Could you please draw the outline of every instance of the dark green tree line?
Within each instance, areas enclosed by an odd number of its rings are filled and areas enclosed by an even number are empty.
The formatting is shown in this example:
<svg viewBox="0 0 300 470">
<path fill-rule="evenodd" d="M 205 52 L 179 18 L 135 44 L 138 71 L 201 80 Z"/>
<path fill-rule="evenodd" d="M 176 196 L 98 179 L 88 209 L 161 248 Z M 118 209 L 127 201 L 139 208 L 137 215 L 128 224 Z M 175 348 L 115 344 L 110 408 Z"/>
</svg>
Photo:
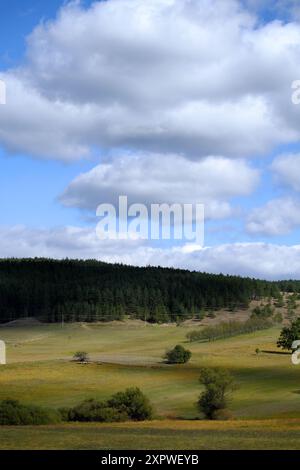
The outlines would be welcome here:
<svg viewBox="0 0 300 470">
<path fill-rule="evenodd" d="M 198 318 L 202 311 L 215 311 L 222 308 L 233 309 L 247 307 L 251 300 L 280 295 L 278 283 L 269 282 L 235 276 L 216 275 L 168 268 L 152 267 L 139 268 L 117 264 L 108 264 L 92 260 L 85 261 L 79 260 L 23 259 L 1 259 L 0 264 L 0 322 L 6 322 L 26 317 L 35 317 L 48 322 L 60 322 L 63 318 L 65 322 L 82 321 L 102 321 L 119 320 L 127 316 L 152 322 L 175 322 L 194 317 Z M 287 288 L 292 288 L 292 281 L 288 282 Z M 294 289 L 300 289 L 296 282 Z"/>
</svg>

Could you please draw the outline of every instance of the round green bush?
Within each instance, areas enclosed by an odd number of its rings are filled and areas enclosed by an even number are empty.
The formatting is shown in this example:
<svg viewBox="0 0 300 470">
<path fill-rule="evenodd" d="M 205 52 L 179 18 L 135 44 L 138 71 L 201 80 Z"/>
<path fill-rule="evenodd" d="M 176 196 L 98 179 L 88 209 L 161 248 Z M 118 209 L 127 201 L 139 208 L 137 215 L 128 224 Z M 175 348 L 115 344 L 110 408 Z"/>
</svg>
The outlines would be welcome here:
<svg viewBox="0 0 300 470">
<path fill-rule="evenodd" d="M 129 388 L 124 392 L 120 392 L 116 394 L 108 401 L 108 405 L 115 409 L 117 409 L 120 413 L 124 412 L 128 415 L 131 420 L 137 421 L 141 421 L 148 420 L 152 419 L 153 413 L 152 405 L 149 400 L 142 392 L 139 388 Z"/>
<path fill-rule="evenodd" d="M 192 353 L 180 345 L 178 345 L 174 347 L 174 349 L 167 351 L 165 357 L 166 361 L 170 364 L 182 364 L 186 363 L 190 360 Z"/>
</svg>

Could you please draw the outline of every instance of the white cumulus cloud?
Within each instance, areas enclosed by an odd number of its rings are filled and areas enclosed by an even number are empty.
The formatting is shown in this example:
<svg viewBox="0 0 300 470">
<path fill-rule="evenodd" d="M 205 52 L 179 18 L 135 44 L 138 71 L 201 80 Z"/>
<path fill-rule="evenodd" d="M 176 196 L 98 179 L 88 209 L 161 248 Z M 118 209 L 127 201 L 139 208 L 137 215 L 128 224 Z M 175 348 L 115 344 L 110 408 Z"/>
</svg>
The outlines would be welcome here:
<svg viewBox="0 0 300 470">
<path fill-rule="evenodd" d="M 250 195 L 257 185 L 259 180 L 259 172 L 242 160 L 231 160 L 227 158 L 211 156 L 198 161 L 189 161 L 179 155 L 146 154 L 113 158 L 112 161 L 100 164 L 88 172 L 80 175 L 71 182 L 60 199 L 65 206 L 91 210 L 95 213 L 97 206 L 101 203 L 113 203 L 117 206 L 119 194 L 128 196 L 129 203 L 142 203 L 148 205 L 152 203 L 201 203 L 205 205 L 205 215 L 210 218 L 221 218 L 231 215 L 230 199 L 236 196 Z"/>
<path fill-rule="evenodd" d="M 180 153 L 191 159 L 213 154 L 234 157 L 262 154 L 277 144 L 299 140 L 299 108 L 291 103 L 291 82 L 300 75 L 300 24 L 296 21 L 288 23 L 276 22 L 262 24 L 236 0 L 108 0 L 94 3 L 86 9 L 76 1 L 63 6 L 56 19 L 41 23 L 28 38 L 27 54 L 19 68 L 0 73 L 7 85 L 7 105 L 0 111 L 0 143 L 12 152 L 26 153 L 37 157 L 70 160 L 86 156 L 96 148 L 107 149 L 127 148 L 138 151 Z"/>
<path fill-rule="evenodd" d="M 260 234 L 273 236 L 289 234 L 292 230 L 300 225 L 300 202 L 289 197 L 287 198 L 281 198 L 272 200 L 263 206 L 258 208 L 255 208 L 249 216 L 247 223 L 247 231 L 254 234 Z"/>
</svg>

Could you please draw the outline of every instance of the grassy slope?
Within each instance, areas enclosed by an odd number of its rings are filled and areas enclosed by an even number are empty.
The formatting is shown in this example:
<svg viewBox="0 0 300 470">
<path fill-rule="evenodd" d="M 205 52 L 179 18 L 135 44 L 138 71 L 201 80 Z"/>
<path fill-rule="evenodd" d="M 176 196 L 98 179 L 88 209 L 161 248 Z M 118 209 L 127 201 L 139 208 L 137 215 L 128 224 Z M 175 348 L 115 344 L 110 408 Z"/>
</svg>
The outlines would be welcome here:
<svg viewBox="0 0 300 470">
<path fill-rule="evenodd" d="M 140 449 L 149 444 L 153 448 L 173 448 L 239 448 L 267 447 L 278 448 L 297 448 L 300 435 L 300 419 L 289 422 L 288 418 L 300 418 L 300 368 L 291 365 L 289 355 L 265 353 L 255 354 L 255 348 L 276 352 L 275 344 L 279 331 L 275 329 L 207 344 L 187 344 L 193 353 L 192 362 L 185 366 L 166 366 L 160 362 L 165 349 L 180 342 L 184 344 L 186 332 L 191 328 L 184 326 L 147 326 L 132 323 L 121 325 L 68 325 L 62 330 L 58 325 L 5 328 L 0 328 L 0 337 L 7 341 L 9 365 L 0 369 L 0 398 L 16 398 L 26 402 L 56 407 L 74 404 L 87 397 L 108 397 L 111 393 L 134 385 L 138 386 L 149 396 L 155 407 L 157 418 L 197 418 L 197 411 L 194 405 L 200 392 L 198 380 L 200 366 L 222 365 L 231 369 L 239 386 L 234 395 L 231 408 L 238 421 L 222 423 L 164 421 L 147 424 L 115 425 L 76 425 L 31 429 L 0 428 L 0 448 L 20 447 L 20 441 L 24 447 L 49 448 L 60 446 L 64 448 L 129 448 L 138 444 Z M 100 364 L 80 365 L 69 362 L 75 350 L 86 350 L 94 360 L 104 361 Z M 280 422 L 268 421 L 261 422 L 248 420 L 280 418 Z"/>
</svg>

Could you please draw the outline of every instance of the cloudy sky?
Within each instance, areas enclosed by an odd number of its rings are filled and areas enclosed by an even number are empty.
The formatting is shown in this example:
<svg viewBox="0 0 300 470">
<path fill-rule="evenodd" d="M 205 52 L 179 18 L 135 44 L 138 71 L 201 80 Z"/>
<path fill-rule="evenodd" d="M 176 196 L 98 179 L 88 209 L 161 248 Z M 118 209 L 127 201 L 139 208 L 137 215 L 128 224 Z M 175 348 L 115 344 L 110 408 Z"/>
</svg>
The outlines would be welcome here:
<svg viewBox="0 0 300 470">
<path fill-rule="evenodd" d="M 0 77 L 7 86 L 7 104 L 0 106 L 0 256 L 40 256 L 102 259 L 106 261 L 173 266 L 212 272 L 234 273 L 271 279 L 300 277 L 300 106 L 292 103 L 292 82 L 300 78 L 300 8 L 297 0 L 119 0 L 68 2 L 60 0 L 0 0 Z M 103 202 L 116 202 L 119 195 L 127 195 L 131 202 L 201 203 L 205 205 L 205 246 L 140 241 L 99 240 L 96 235 L 96 207 Z"/>
</svg>

